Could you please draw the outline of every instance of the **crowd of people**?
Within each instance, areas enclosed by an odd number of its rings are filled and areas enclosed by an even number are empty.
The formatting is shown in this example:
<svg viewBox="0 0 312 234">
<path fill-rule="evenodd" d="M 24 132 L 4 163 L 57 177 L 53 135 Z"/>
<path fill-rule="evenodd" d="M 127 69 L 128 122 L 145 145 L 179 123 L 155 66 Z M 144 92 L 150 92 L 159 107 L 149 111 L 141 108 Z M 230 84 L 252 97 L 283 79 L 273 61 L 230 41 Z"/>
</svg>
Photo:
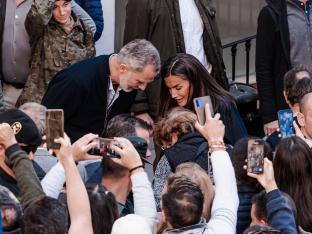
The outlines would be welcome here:
<svg viewBox="0 0 312 234">
<path fill-rule="evenodd" d="M 211 1 L 201 0 L 128 0 L 126 7 L 124 45 L 117 53 L 95 56 L 95 41 L 99 39 L 104 26 L 101 0 L 3 0 L 0 4 L 0 76 L 2 86 L 0 92 L 0 234 L 65 234 L 126 234 L 130 233 L 149 234 L 157 233 L 240 234 L 299 234 L 312 233 L 312 52 L 310 21 L 312 17 L 312 1 L 292 0 L 267 1 L 258 18 L 256 57 L 256 74 L 260 113 L 263 121 L 263 135 L 251 136 L 242 119 L 234 97 L 230 91 L 222 55 L 221 43 L 215 18 L 216 10 Z M 63 109 L 64 120 L 56 123 L 64 128 L 64 134 L 52 140 L 61 147 L 47 148 L 46 112 L 50 109 Z M 262 145 L 261 158 L 254 161 L 263 164 L 258 172 L 249 170 L 250 141 Z M 285 137 L 279 127 L 278 112 L 286 109 L 292 115 L 291 134 Z M 200 123 L 193 99 L 209 95 L 211 103 L 202 105 L 205 122 Z M 101 138 L 107 138 L 104 153 L 98 149 Z M 146 169 L 151 165 L 155 166 L 151 177 Z"/>
</svg>

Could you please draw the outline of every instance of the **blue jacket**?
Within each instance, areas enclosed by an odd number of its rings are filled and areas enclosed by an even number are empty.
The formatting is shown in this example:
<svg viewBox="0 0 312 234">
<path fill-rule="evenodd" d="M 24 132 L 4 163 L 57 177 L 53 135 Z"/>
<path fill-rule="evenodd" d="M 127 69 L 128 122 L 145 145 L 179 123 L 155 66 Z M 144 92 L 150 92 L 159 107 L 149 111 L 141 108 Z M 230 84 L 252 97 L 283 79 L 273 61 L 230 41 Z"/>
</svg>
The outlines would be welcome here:
<svg viewBox="0 0 312 234">
<path fill-rule="evenodd" d="M 297 233 L 296 224 L 294 216 L 285 199 L 282 195 L 280 191 L 277 189 L 270 192 L 266 194 L 267 201 L 266 206 L 268 218 L 268 225 L 279 230 L 284 234 L 295 234 Z"/>
<path fill-rule="evenodd" d="M 75 2 L 79 4 L 90 16 L 93 20 L 96 25 L 96 32 L 94 35 L 94 41 L 97 41 L 101 36 L 104 26 L 104 20 L 102 8 L 101 0 L 75 0 Z"/>
</svg>

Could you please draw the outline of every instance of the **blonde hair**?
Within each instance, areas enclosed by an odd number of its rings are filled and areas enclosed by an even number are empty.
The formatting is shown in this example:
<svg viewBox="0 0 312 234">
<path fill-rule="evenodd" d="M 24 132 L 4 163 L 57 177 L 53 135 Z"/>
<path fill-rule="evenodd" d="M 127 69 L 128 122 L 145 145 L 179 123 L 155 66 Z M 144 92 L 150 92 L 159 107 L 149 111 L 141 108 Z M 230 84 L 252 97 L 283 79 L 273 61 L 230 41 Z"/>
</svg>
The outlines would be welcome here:
<svg viewBox="0 0 312 234">
<path fill-rule="evenodd" d="M 210 216 L 212 204 L 214 197 L 214 189 L 211 181 L 206 171 L 201 168 L 198 164 L 191 162 L 186 162 L 188 163 L 183 163 L 181 164 L 176 168 L 175 175 L 182 175 L 186 176 L 192 180 L 193 182 L 199 186 L 204 196 L 204 203 L 202 215 L 207 221 L 210 219 Z"/>
<path fill-rule="evenodd" d="M 175 107 L 168 112 L 168 114 L 157 123 L 156 122 L 154 134 L 155 141 L 158 145 L 162 145 L 164 143 L 171 143 L 172 135 L 172 134 L 176 134 L 176 135 L 178 139 L 184 135 L 195 131 L 195 123 L 197 119 L 196 115 L 194 113 L 187 109 L 180 107 Z"/>
</svg>

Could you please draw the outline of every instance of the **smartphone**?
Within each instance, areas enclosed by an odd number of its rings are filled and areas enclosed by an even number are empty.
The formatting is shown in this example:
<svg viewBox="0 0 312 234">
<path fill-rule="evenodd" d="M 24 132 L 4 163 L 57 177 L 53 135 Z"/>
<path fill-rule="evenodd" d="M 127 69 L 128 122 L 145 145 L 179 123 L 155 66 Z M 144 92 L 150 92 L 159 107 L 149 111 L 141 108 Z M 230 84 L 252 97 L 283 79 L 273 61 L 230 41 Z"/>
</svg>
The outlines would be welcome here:
<svg viewBox="0 0 312 234">
<path fill-rule="evenodd" d="M 214 186 L 214 183 L 213 170 L 210 156 L 209 154 L 208 159 L 208 176 L 209 176 L 212 183 Z"/>
<path fill-rule="evenodd" d="M 205 106 L 208 102 L 210 109 L 210 110 L 212 117 L 214 116 L 214 112 L 212 102 L 210 96 L 206 96 L 202 97 L 194 98 L 193 100 L 195 111 L 197 115 L 198 121 L 201 125 L 204 125 L 206 120 L 205 113 Z"/>
<path fill-rule="evenodd" d="M 286 110 L 282 110 L 278 111 L 278 120 L 281 136 L 283 138 L 288 137 L 294 135 L 293 120 L 294 122 L 293 114 L 291 110 L 289 109 L 284 109 Z"/>
<path fill-rule="evenodd" d="M 110 149 L 110 145 L 112 144 L 116 144 L 112 138 L 103 138 L 99 137 L 92 141 L 95 142 L 96 142 L 96 147 L 92 148 L 88 153 L 92 155 L 105 156 L 109 156 L 117 158 L 121 157 L 116 153 L 116 152 Z"/>
<path fill-rule="evenodd" d="M 47 109 L 46 112 L 46 137 L 47 147 L 50 149 L 59 149 L 61 145 L 57 143 L 54 142 L 54 139 L 61 137 L 64 137 L 64 113 L 62 109 Z"/>
<path fill-rule="evenodd" d="M 251 139 L 248 142 L 248 146 L 247 165 L 247 171 L 251 173 L 257 174 L 261 174 L 263 173 L 264 165 L 264 144 L 263 140 Z"/>
</svg>

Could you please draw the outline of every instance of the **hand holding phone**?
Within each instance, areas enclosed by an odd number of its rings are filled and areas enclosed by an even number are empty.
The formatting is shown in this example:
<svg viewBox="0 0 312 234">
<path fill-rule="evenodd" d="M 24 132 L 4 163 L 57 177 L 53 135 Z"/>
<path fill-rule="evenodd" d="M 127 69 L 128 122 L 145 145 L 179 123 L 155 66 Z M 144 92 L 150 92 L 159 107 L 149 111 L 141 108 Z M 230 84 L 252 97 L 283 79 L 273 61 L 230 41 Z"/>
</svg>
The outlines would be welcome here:
<svg viewBox="0 0 312 234">
<path fill-rule="evenodd" d="M 46 137 L 47 147 L 50 149 L 60 149 L 61 145 L 59 143 L 55 143 L 54 140 L 60 137 L 64 138 L 64 114 L 62 109 L 47 109 L 46 112 Z"/>
<path fill-rule="evenodd" d="M 204 125 L 206 120 L 205 113 L 205 105 L 208 104 L 210 104 L 209 105 L 211 116 L 212 117 L 214 116 L 214 112 L 212 102 L 210 96 L 204 96 L 202 97 L 194 98 L 193 101 L 194 106 L 196 114 L 197 114 L 198 122 L 201 124 L 199 125 Z"/>
<path fill-rule="evenodd" d="M 248 146 L 247 165 L 247 172 L 255 174 L 261 174 L 263 173 L 264 165 L 264 143 L 262 140 L 250 139 L 248 142 Z"/>
<path fill-rule="evenodd" d="M 114 139 L 110 138 L 105 138 L 97 137 L 97 138 L 93 140 L 93 141 L 96 146 L 89 151 L 88 153 L 92 155 L 107 156 L 118 158 L 120 157 L 115 151 L 111 149 L 111 145 L 113 144 L 118 145 L 118 144 Z"/>
</svg>

